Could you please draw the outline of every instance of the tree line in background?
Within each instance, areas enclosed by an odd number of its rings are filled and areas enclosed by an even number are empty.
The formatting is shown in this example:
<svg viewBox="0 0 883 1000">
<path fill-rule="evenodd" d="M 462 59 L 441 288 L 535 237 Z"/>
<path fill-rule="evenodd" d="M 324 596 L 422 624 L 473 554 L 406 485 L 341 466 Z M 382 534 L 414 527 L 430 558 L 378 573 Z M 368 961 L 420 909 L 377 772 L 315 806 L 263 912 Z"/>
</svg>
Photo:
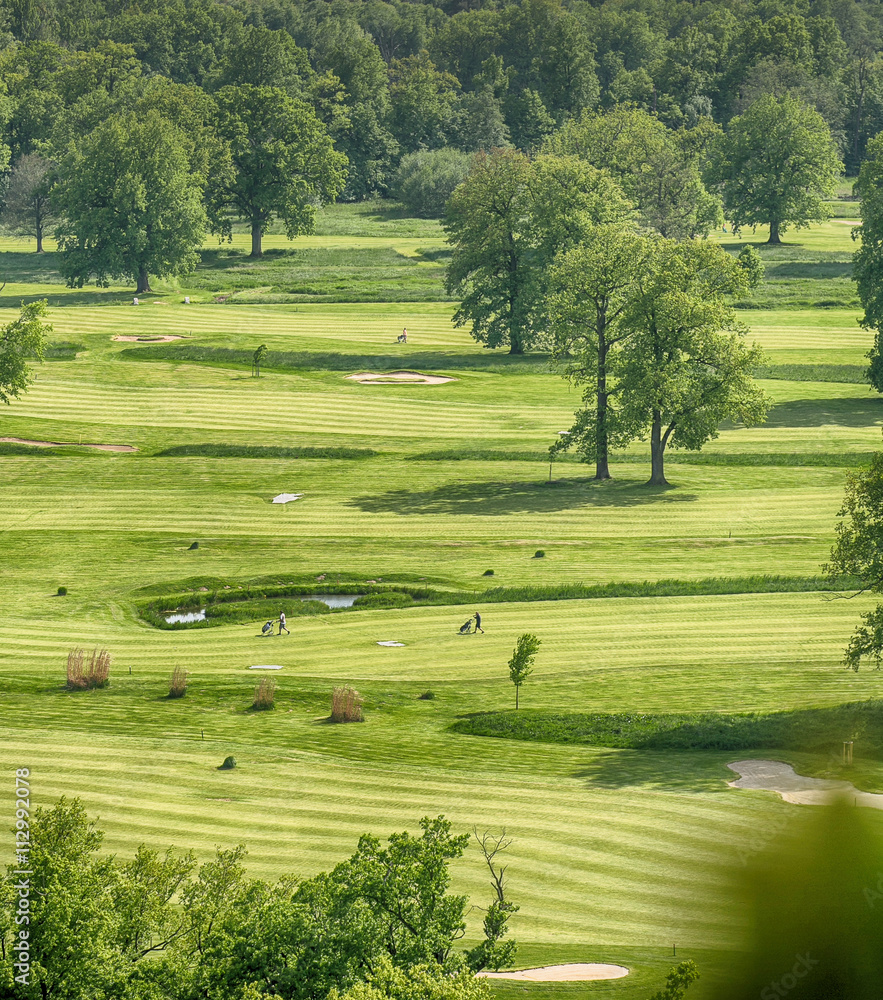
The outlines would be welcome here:
<svg viewBox="0 0 883 1000">
<path fill-rule="evenodd" d="M 829 192 L 841 161 L 856 171 L 883 120 L 883 8 L 857 0 L 728 0 L 714 3 L 545 0 L 443 2 L 276 0 L 153 0 L 137 4 L 106 0 L 4 0 L 0 5 L 0 167 L 9 170 L 4 220 L 8 230 L 42 239 L 57 229 L 68 283 L 129 279 L 148 291 L 150 276 L 186 272 L 206 231 L 226 237 L 237 218 L 250 229 L 255 257 L 269 223 L 279 219 L 289 237 L 310 231 L 315 206 L 329 200 L 397 195 L 419 214 L 439 215 L 479 149 L 509 148 L 525 154 L 573 154 L 610 169 L 649 224 L 666 237 L 697 235 L 720 223 L 722 207 L 735 226 L 770 224 L 772 243 L 787 226 L 822 217 L 817 198 Z M 796 140 L 806 147 L 797 173 L 787 150 Z"/>
</svg>

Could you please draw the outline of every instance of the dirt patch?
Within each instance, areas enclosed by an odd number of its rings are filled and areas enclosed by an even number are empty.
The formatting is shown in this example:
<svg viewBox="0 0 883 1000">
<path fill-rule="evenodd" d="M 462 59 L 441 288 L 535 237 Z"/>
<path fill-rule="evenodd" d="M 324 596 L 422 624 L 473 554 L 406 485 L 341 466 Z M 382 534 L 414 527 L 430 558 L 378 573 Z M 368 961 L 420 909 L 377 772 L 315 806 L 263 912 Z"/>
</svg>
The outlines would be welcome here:
<svg viewBox="0 0 883 1000">
<path fill-rule="evenodd" d="M 15 437 L 0 437 L 0 442 L 21 444 L 36 447 L 80 447 L 112 452 L 122 452 L 129 453 L 138 451 L 137 447 L 125 445 L 61 442 L 22 439 Z"/>
<path fill-rule="evenodd" d="M 481 972 L 476 975 L 487 978 L 542 982 L 575 982 L 608 980 L 622 978 L 629 974 L 629 970 L 623 966 L 594 963 L 570 963 L 515 971 L 497 972 Z"/>
<path fill-rule="evenodd" d="M 858 791 L 849 781 L 818 779 L 797 774 L 792 766 L 780 761 L 758 759 L 732 762 L 726 766 L 742 777 L 728 783 L 731 787 L 775 791 L 786 801 L 795 804 L 828 804 L 838 797 L 853 797 L 855 805 L 883 809 L 883 795 Z"/>
<path fill-rule="evenodd" d="M 361 384 L 372 385 L 395 384 L 442 384 L 458 380 L 454 378 L 435 375 L 428 375 L 414 371 L 398 371 L 389 373 L 376 373 L 364 372 L 345 376 L 346 379 L 356 381 Z"/>
<path fill-rule="evenodd" d="M 185 339 L 183 336 L 175 335 L 142 336 L 128 335 L 115 335 L 111 340 L 122 342 L 135 342 L 162 343 Z"/>
</svg>

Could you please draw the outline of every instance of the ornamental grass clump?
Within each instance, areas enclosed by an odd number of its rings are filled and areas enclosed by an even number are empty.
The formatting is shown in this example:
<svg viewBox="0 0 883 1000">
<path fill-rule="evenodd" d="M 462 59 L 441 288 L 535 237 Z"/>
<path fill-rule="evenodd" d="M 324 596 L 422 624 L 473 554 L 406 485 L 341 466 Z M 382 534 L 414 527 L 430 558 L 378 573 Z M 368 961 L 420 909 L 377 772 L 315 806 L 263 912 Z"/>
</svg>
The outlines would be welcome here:
<svg viewBox="0 0 883 1000">
<path fill-rule="evenodd" d="M 357 691 L 350 686 L 334 687 L 332 694 L 330 721 L 337 723 L 360 722 L 364 721 L 362 710 L 363 700 Z"/>
<path fill-rule="evenodd" d="M 183 667 L 176 666 L 172 673 L 170 681 L 170 687 L 168 695 L 168 699 L 175 699 L 185 697 L 187 686 L 187 674 Z"/>
<path fill-rule="evenodd" d="M 254 690 L 254 700 L 252 708 L 257 711 L 274 709 L 276 683 L 275 679 L 271 677 L 266 676 L 261 678 L 259 683 Z"/>
<path fill-rule="evenodd" d="M 67 690 L 86 690 L 109 687 L 109 675 L 111 663 L 111 655 L 107 649 L 100 650 L 96 649 L 87 655 L 81 648 L 76 648 L 69 651 L 67 659 Z"/>
</svg>

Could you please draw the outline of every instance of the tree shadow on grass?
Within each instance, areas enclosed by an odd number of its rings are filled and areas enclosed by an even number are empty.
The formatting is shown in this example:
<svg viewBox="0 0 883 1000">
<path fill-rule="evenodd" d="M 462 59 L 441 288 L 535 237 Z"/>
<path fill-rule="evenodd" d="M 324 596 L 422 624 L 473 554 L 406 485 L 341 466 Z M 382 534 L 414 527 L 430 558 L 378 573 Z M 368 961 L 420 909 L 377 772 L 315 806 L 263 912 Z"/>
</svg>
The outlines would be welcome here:
<svg viewBox="0 0 883 1000">
<path fill-rule="evenodd" d="M 867 427 L 883 421 L 883 397 L 862 399 L 858 398 L 799 399 L 775 405 L 770 409 L 765 427 L 798 427 L 832 425 L 855 427 Z"/>
<path fill-rule="evenodd" d="M 701 793 L 726 791 L 726 782 L 735 777 L 726 767 L 718 752 L 700 751 L 681 751 L 659 752 L 626 749 L 602 751 L 586 765 L 574 772 L 574 777 L 585 780 L 590 788 L 619 789 L 633 786 L 645 791 L 683 791 Z M 734 751 L 730 759 L 740 759 L 739 752 Z"/>
<path fill-rule="evenodd" d="M 373 496 L 355 497 L 348 504 L 368 513 L 394 513 L 408 515 L 430 515 L 441 514 L 495 516 L 523 513 L 543 513 L 583 507 L 630 507 L 664 503 L 682 503 L 697 500 L 694 494 L 676 492 L 670 487 L 651 487 L 632 481 L 612 481 L 600 482 L 590 479 L 576 478 L 549 484 L 542 481 L 528 482 L 504 482 L 498 481 L 454 483 L 424 491 L 396 490 Z"/>
</svg>

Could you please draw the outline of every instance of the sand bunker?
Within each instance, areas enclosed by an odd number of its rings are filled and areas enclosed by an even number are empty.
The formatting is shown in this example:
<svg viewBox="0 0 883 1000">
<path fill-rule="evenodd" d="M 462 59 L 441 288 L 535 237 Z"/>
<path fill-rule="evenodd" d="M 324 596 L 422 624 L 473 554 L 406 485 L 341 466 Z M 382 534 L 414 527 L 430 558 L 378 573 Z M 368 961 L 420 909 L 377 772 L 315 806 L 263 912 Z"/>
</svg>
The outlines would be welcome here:
<svg viewBox="0 0 883 1000">
<path fill-rule="evenodd" d="M 434 375 L 428 375 L 414 371 L 399 371 L 390 373 L 376 373 L 364 372 L 345 376 L 346 379 L 356 381 L 361 384 L 374 385 L 407 383 L 412 384 L 441 384 L 458 380 L 454 378 Z"/>
<path fill-rule="evenodd" d="M 138 451 L 137 447 L 126 445 L 98 444 L 85 443 L 42 441 L 38 440 L 22 439 L 15 437 L 0 437 L 0 442 L 22 444 L 37 447 L 81 447 L 104 451 L 117 452 L 134 452 Z"/>
<path fill-rule="evenodd" d="M 592 963 L 571 963 L 516 971 L 498 972 L 478 972 L 478 976 L 487 978 L 543 982 L 574 982 L 608 980 L 622 978 L 629 974 L 629 969 L 616 965 Z"/>
<path fill-rule="evenodd" d="M 252 665 L 247 669 L 256 670 L 279 670 L 283 669 L 283 666 L 279 665 Z"/>
<path fill-rule="evenodd" d="M 828 804 L 839 796 L 854 800 L 854 804 L 883 810 L 883 795 L 858 791 L 849 781 L 818 779 L 796 774 L 792 766 L 780 761 L 768 760 L 747 760 L 728 763 L 728 767 L 742 777 L 728 783 L 731 787 L 775 791 L 786 801 L 795 804 Z"/>
<path fill-rule="evenodd" d="M 140 336 L 132 335 L 117 335 L 112 338 L 114 341 L 131 342 L 149 342 L 153 343 L 164 342 L 169 342 L 181 339 L 185 339 L 182 336 L 174 335 Z"/>
<path fill-rule="evenodd" d="M 380 646 L 389 647 L 403 647 L 406 645 L 399 641 L 378 641 L 376 644 Z"/>
</svg>

